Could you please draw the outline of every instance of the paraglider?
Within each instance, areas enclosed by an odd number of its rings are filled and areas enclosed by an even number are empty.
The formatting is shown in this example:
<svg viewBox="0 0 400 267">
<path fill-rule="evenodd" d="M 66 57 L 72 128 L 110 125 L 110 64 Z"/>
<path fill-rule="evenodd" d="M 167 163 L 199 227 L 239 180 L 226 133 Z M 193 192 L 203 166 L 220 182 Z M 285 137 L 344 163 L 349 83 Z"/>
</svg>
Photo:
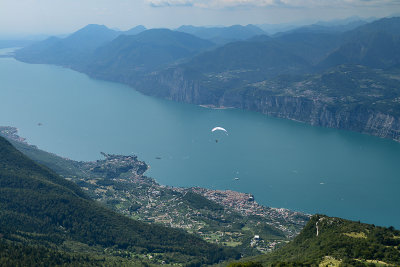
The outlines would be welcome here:
<svg viewBox="0 0 400 267">
<path fill-rule="evenodd" d="M 225 132 L 227 136 L 228 134 L 228 133 L 226 129 L 222 127 L 216 126 L 218 127 L 214 127 L 211 131 L 211 132 L 220 131 Z M 218 139 L 216 139 L 215 142 L 218 143 Z"/>
<path fill-rule="evenodd" d="M 218 130 L 223 131 L 226 133 L 227 133 L 227 130 L 223 128 L 218 126 L 218 127 L 213 128 L 211 131 L 214 132 Z"/>
</svg>

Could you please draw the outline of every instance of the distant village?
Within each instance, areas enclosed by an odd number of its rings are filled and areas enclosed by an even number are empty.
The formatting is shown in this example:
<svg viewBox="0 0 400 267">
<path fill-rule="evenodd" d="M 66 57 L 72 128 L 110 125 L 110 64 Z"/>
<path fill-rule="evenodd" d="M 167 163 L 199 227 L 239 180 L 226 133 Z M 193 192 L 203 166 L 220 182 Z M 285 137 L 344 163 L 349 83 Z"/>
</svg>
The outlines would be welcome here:
<svg viewBox="0 0 400 267">
<path fill-rule="evenodd" d="M 183 229 L 200 236 L 206 241 L 235 247 L 240 246 L 249 247 L 263 253 L 271 251 L 284 244 L 297 235 L 308 220 L 310 216 L 301 213 L 283 209 L 265 207 L 257 203 L 253 195 L 229 190 L 214 190 L 197 187 L 189 188 L 172 187 L 160 185 L 153 179 L 144 175 L 148 165 L 138 160 L 136 156 L 111 155 L 102 153 L 105 159 L 91 162 L 82 163 L 82 167 L 88 173 L 88 177 L 67 178 L 76 182 L 94 198 L 119 212 L 136 219 L 152 223 L 159 223 L 170 227 Z M 204 208 L 197 208 L 189 203 L 185 197 L 190 193 L 197 194 L 223 207 L 223 211 L 211 210 Z M 261 224 L 266 224 L 280 231 L 283 235 L 279 237 L 263 237 L 263 233 L 256 232 Z M 235 224 L 243 224 L 242 228 L 235 228 Z"/>
</svg>

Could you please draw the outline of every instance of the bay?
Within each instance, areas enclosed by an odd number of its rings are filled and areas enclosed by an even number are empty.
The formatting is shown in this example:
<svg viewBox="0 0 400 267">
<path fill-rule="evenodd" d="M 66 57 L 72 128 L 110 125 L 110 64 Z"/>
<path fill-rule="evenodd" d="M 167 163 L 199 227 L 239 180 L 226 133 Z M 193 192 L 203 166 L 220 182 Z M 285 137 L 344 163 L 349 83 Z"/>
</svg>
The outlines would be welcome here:
<svg viewBox="0 0 400 267">
<path fill-rule="evenodd" d="M 198 186 L 220 190 L 230 189 L 254 194 L 256 201 L 267 206 L 286 208 L 309 213 L 321 213 L 380 225 L 400 227 L 400 216 L 398 204 L 400 200 L 400 144 L 393 141 L 352 132 L 310 126 L 302 123 L 269 117 L 258 113 L 232 109 L 216 110 L 145 96 L 124 85 L 91 79 L 83 74 L 56 66 L 28 64 L 16 61 L 12 58 L 0 58 L 0 125 L 17 127 L 21 136 L 26 137 L 28 142 L 44 150 L 76 160 L 95 160 L 101 158 L 100 152 L 120 154 L 135 154 L 152 167 L 147 173 L 161 184 L 173 186 Z M 228 134 L 210 131 L 215 125 L 227 128 Z"/>
</svg>

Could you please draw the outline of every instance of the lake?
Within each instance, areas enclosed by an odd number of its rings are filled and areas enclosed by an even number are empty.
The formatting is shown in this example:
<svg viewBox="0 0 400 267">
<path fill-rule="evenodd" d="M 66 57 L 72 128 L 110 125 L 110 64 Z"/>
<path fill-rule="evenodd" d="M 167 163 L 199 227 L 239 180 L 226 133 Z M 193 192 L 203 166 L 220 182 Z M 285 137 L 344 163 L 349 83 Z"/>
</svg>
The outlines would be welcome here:
<svg viewBox="0 0 400 267">
<path fill-rule="evenodd" d="M 0 58 L 0 125 L 18 127 L 20 136 L 41 149 L 76 160 L 95 160 L 101 158 L 100 152 L 120 154 L 135 154 L 152 167 L 147 173 L 161 184 L 176 186 L 198 186 L 216 189 L 230 189 L 254 194 L 256 201 L 267 206 L 286 208 L 309 213 L 321 213 L 380 225 L 400 227 L 400 216 L 398 204 L 400 200 L 400 144 L 393 141 L 347 131 L 315 127 L 292 121 L 273 118 L 257 113 L 233 109 L 216 110 L 144 96 L 127 86 L 92 79 L 83 74 L 57 66 L 26 64 L 10 58 Z M 217 126 L 225 127 L 229 134 L 219 131 L 212 133 L 211 129 Z"/>
</svg>

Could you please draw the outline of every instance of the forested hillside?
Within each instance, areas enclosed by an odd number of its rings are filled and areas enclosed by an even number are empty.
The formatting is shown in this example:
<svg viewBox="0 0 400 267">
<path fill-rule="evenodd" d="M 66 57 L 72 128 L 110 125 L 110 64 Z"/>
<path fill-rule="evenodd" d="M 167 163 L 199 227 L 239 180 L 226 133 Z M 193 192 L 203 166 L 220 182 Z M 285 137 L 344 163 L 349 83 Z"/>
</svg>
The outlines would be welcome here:
<svg viewBox="0 0 400 267">
<path fill-rule="evenodd" d="M 304 229 L 294 240 L 284 247 L 271 254 L 244 260 L 242 263 L 234 264 L 230 266 L 246 266 L 244 262 L 253 262 L 254 266 L 283 266 L 400 266 L 400 231 L 396 230 L 392 227 L 387 228 L 331 217 L 320 215 L 314 215 Z"/>
</svg>

